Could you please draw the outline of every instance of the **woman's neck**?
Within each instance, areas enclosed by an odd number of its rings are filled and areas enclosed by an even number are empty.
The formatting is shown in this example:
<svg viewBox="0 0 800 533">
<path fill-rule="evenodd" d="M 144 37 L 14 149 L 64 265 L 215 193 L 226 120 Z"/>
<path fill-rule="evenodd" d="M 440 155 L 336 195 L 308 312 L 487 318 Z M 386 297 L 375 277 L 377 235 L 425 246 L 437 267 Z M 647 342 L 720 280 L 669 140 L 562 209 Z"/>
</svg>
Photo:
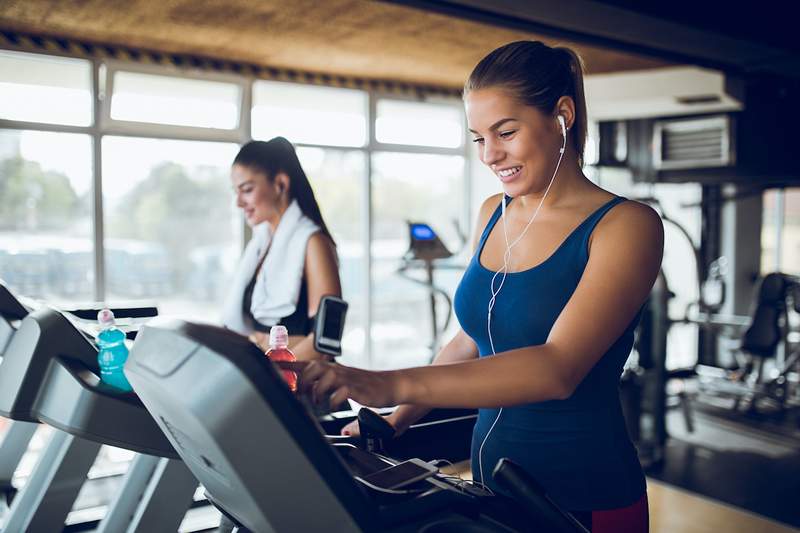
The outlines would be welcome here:
<svg viewBox="0 0 800 533">
<path fill-rule="evenodd" d="M 276 206 L 276 216 L 272 219 L 266 220 L 270 230 L 273 234 L 275 233 L 279 224 L 285 213 L 288 209 L 290 205 L 290 201 L 281 199 Z"/>
<path fill-rule="evenodd" d="M 577 197 L 596 188 L 596 185 L 587 178 L 575 161 L 567 162 L 562 165 L 549 188 L 529 194 L 519 196 L 515 201 L 523 210 L 536 209 L 542 202 L 542 209 L 552 208 L 567 202 L 572 202 Z M 546 193 L 546 199 L 542 200 Z"/>
</svg>

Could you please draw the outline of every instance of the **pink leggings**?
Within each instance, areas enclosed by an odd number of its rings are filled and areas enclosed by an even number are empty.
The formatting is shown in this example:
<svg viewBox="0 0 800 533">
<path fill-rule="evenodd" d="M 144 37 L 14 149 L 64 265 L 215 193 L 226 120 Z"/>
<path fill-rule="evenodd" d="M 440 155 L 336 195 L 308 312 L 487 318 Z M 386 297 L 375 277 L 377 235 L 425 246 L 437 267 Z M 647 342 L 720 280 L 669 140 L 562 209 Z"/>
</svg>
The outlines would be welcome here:
<svg viewBox="0 0 800 533">
<path fill-rule="evenodd" d="M 649 514 L 647 496 L 646 492 L 639 500 L 630 506 L 614 509 L 573 513 L 582 523 L 590 529 L 591 533 L 649 533 Z"/>
</svg>

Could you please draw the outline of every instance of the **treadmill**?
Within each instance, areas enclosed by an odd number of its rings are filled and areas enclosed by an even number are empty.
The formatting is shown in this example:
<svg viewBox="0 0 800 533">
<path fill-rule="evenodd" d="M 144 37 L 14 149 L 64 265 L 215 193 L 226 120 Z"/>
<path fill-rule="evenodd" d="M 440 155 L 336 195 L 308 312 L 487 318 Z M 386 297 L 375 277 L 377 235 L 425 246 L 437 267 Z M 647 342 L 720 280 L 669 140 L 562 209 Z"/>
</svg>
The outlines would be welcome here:
<svg viewBox="0 0 800 533">
<path fill-rule="evenodd" d="M 287 387 L 277 370 L 247 338 L 223 328 L 171 319 L 156 319 L 141 328 L 124 370 L 139 397 L 191 471 L 205 488 L 207 498 L 243 530 L 259 533 L 308 532 L 435 532 L 527 531 L 529 526 L 508 523 L 507 516 L 485 512 L 484 498 L 471 494 L 443 477 L 432 477 L 409 486 L 408 494 L 386 494 L 371 490 L 355 479 L 395 463 L 389 458 L 371 454 L 350 444 L 335 444 L 335 439 L 326 438 L 316 418 Z"/>
<path fill-rule="evenodd" d="M 12 484 L 12 478 L 39 424 L 18 420 L 10 420 L 5 431 L 0 439 L 0 491 L 7 506 L 15 493 L 15 489 Z M 28 314 L 29 309 L 16 299 L 0 279 L 0 365 L 2 364 L 3 356 L 22 319 Z"/>
<path fill-rule="evenodd" d="M 447 329 L 451 320 L 452 300 L 448 292 L 436 285 L 434 281 L 434 271 L 438 268 L 445 268 L 462 270 L 466 267 L 444 261 L 454 256 L 431 226 L 426 223 L 407 221 L 409 233 L 409 247 L 403 256 L 401 265 L 397 273 L 405 279 L 425 287 L 429 295 L 429 303 L 431 315 L 431 362 L 440 348 L 441 337 Z M 436 300 L 438 294 L 445 303 L 445 313 L 437 314 Z M 426 274 L 423 281 L 408 273 L 417 268 L 422 268 Z M 439 315 L 445 318 L 440 326 Z"/>
<path fill-rule="evenodd" d="M 57 429 L 35 467 L 27 483 L 15 497 L 2 526 L 4 531 L 60 531 L 103 443 L 145 454 L 134 460 L 125 482 L 123 490 L 104 522 L 116 517 L 113 528 L 101 524 L 100 531 L 158 531 L 171 521 L 175 530 L 190 504 L 197 482 L 182 463 L 169 442 L 135 394 L 119 392 L 100 381 L 96 347 L 88 335 L 79 330 L 64 313 L 43 306 L 19 319 L 13 334 L 9 337 L 0 368 L 0 416 L 32 424 L 43 422 Z M 170 488 L 171 506 L 159 500 L 166 488 Z M 128 493 L 135 484 L 138 494 L 133 497 Z"/>
</svg>

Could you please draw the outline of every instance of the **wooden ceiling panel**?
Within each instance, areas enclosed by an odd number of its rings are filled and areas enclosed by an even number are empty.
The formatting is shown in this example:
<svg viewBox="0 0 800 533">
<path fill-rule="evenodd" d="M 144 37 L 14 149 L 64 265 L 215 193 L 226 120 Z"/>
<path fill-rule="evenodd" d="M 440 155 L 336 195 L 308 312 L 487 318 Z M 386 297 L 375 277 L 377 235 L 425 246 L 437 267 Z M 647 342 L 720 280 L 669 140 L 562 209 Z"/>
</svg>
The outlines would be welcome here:
<svg viewBox="0 0 800 533">
<path fill-rule="evenodd" d="M 268 66 L 376 79 L 394 80 L 459 88 L 476 62 L 497 46 L 520 39 L 539 39 L 548 43 L 572 45 L 583 56 L 590 74 L 671 66 L 664 61 L 578 43 L 558 42 L 534 34 L 492 26 L 398 5 L 362 0 L 230 0 L 225 2 L 204 0 L 0 0 L 0 29 L 174 53 L 191 54 Z"/>
</svg>

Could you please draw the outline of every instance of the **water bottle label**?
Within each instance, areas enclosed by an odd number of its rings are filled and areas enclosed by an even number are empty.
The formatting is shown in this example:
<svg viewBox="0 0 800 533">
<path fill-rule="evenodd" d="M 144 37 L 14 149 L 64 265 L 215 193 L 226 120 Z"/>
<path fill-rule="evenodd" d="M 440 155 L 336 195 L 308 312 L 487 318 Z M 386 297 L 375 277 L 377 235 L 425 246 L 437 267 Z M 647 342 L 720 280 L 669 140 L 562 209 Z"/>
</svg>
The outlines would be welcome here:
<svg viewBox="0 0 800 533">
<path fill-rule="evenodd" d="M 115 364 L 117 365 L 104 365 L 101 369 L 101 374 L 106 375 L 116 374 L 122 372 L 123 365 Z"/>
</svg>

